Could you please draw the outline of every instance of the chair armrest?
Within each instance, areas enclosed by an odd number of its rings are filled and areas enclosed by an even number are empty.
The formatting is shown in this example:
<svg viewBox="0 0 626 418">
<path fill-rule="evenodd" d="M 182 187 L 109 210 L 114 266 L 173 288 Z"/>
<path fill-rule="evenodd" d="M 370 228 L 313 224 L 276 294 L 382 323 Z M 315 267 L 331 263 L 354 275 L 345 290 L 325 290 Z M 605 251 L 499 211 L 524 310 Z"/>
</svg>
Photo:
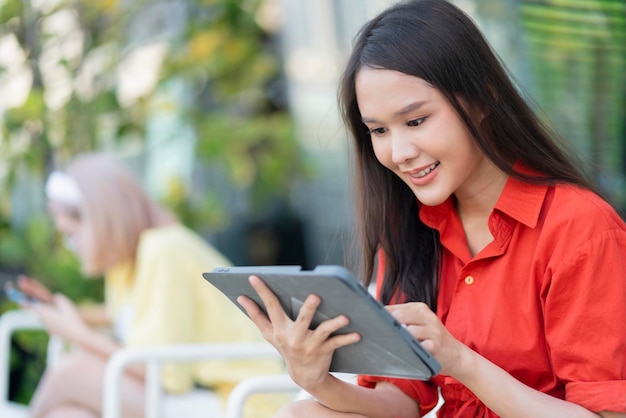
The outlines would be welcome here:
<svg viewBox="0 0 626 418">
<path fill-rule="evenodd" d="M 280 358 L 279 354 L 274 347 L 267 343 L 257 343 L 251 344 L 236 343 L 232 344 L 184 344 L 168 346 L 137 348 L 124 348 L 116 351 L 108 361 L 105 370 L 103 392 L 103 418 L 121 418 L 121 409 L 120 390 L 122 377 L 126 368 L 133 364 L 146 363 L 146 394 L 145 401 L 147 418 L 157 418 L 159 414 L 160 388 L 161 383 L 160 374 L 162 362 L 185 362 L 203 360 L 229 360 L 259 358 Z"/>
<path fill-rule="evenodd" d="M 283 375 L 251 377 L 244 380 L 235 386 L 229 395 L 226 410 L 226 418 L 243 418 L 245 404 L 248 398 L 254 394 L 267 393 L 292 392 L 298 392 L 302 390 L 291 378 L 288 374 Z"/>
<path fill-rule="evenodd" d="M 8 398 L 9 394 L 10 365 L 11 343 L 12 334 L 19 330 L 41 330 L 45 328 L 33 312 L 26 310 L 13 310 L 6 312 L 0 316 L 0 403 L 4 406 L 9 402 Z"/>
</svg>

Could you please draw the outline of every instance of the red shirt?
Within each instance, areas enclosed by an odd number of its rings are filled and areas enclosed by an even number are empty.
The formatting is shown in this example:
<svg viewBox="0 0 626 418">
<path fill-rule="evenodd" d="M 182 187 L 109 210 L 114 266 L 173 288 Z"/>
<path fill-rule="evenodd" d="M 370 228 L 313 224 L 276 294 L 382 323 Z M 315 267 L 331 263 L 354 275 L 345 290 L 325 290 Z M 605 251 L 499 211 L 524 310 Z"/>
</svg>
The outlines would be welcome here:
<svg viewBox="0 0 626 418">
<path fill-rule="evenodd" d="M 436 207 L 421 206 L 420 216 L 424 223 L 438 230 L 443 248 L 443 267 L 439 293 L 437 315 L 453 336 L 530 387 L 558 398 L 578 404 L 594 412 L 606 410 L 626 412 L 626 225 L 609 205 L 595 194 L 571 185 L 542 186 L 526 184 L 510 177 L 489 219 L 489 227 L 494 240 L 475 256 L 471 256 L 460 220 L 454 208 L 453 198 Z M 439 375 L 427 382 L 377 377 L 359 376 L 359 384 L 372 387 L 376 381 L 385 380 L 392 382 L 419 403 L 424 415 L 437 401 L 436 386 L 440 386 L 445 403 L 439 413 L 439 417 L 497 417 L 467 389 L 453 378 Z"/>
</svg>

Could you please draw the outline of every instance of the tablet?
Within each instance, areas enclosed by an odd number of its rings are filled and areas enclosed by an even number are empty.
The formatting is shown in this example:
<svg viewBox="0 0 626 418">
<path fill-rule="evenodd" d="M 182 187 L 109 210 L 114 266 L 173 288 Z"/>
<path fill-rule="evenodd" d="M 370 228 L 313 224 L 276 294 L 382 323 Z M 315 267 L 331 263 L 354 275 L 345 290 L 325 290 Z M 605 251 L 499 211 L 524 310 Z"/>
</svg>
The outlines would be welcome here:
<svg viewBox="0 0 626 418">
<path fill-rule="evenodd" d="M 237 297 L 244 295 L 252 299 L 264 310 L 264 305 L 248 280 L 249 275 L 259 276 L 276 295 L 287 315 L 295 319 L 306 297 L 312 293 L 319 295 L 322 301 L 311 324 L 312 330 L 323 321 L 343 314 L 350 319 L 350 324 L 339 330 L 336 334 L 356 332 L 362 336 L 359 342 L 339 348 L 334 353 L 330 368 L 330 372 L 338 372 L 426 380 L 439 373 L 440 365 L 384 308 L 359 282 L 350 271 L 340 266 L 323 265 L 311 270 L 304 270 L 298 266 L 257 266 L 219 267 L 210 272 L 203 273 L 203 277 L 222 292 L 245 313 L 243 309 L 236 301 Z"/>
</svg>

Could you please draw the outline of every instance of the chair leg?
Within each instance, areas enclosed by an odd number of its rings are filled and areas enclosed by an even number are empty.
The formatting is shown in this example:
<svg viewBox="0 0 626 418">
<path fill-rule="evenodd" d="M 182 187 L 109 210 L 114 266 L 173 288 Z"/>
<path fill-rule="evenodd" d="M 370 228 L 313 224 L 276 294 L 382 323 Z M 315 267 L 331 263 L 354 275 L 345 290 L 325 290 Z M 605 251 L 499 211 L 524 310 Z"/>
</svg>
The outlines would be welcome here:
<svg viewBox="0 0 626 418">
<path fill-rule="evenodd" d="M 11 402 L 9 399 L 11 340 L 14 333 L 19 330 L 42 330 L 43 326 L 34 314 L 28 311 L 22 310 L 9 311 L 0 316 L 0 417 L 7 418 L 27 418 L 29 415 L 27 406 L 15 402 Z"/>
</svg>

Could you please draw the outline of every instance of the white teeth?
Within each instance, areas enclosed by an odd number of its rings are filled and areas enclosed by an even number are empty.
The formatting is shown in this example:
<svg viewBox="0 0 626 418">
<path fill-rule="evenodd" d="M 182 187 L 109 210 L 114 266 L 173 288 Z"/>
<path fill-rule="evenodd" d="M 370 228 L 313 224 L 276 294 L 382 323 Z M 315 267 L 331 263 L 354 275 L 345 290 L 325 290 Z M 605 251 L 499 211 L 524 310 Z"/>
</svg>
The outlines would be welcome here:
<svg viewBox="0 0 626 418">
<path fill-rule="evenodd" d="M 420 178 L 425 176 L 426 175 L 431 171 L 436 168 L 439 163 L 438 161 L 437 163 L 435 163 L 425 169 L 413 174 L 412 177 Z"/>
</svg>

